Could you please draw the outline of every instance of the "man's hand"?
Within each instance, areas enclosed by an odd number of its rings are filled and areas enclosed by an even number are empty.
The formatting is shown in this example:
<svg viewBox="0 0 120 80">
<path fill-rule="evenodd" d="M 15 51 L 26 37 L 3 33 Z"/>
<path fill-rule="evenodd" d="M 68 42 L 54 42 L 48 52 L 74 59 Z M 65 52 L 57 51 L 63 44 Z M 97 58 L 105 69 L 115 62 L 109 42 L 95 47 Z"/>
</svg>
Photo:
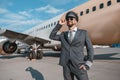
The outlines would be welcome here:
<svg viewBox="0 0 120 80">
<path fill-rule="evenodd" d="M 62 15 L 62 16 L 59 21 L 60 26 L 61 25 L 65 25 L 66 24 L 66 20 L 65 19 L 66 14 Z"/>
<path fill-rule="evenodd" d="M 87 70 L 85 66 L 86 65 L 82 65 L 78 68 L 81 69 Z"/>
<path fill-rule="evenodd" d="M 66 20 L 64 19 L 60 19 L 59 22 L 60 25 L 62 25 L 66 24 Z"/>
</svg>

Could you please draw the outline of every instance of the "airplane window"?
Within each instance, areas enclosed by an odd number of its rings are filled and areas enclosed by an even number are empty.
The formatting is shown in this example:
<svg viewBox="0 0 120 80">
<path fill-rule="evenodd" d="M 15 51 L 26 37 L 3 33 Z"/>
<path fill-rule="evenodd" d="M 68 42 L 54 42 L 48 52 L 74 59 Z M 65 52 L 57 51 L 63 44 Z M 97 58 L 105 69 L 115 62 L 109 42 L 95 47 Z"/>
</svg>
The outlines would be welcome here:
<svg viewBox="0 0 120 80">
<path fill-rule="evenodd" d="M 107 4 L 107 6 L 110 6 L 111 5 L 111 1 L 108 1 Z"/>
<path fill-rule="evenodd" d="M 56 22 L 54 22 L 54 25 L 56 25 Z"/>
<path fill-rule="evenodd" d="M 83 11 L 81 11 L 80 14 L 81 17 L 83 15 Z"/>
<path fill-rule="evenodd" d="M 51 28 L 53 25 L 53 23 L 51 23 Z"/>
<path fill-rule="evenodd" d="M 90 13 L 89 12 L 89 9 L 86 9 L 86 14 Z"/>
<path fill-rule="evenodd" d="M 50 28 L 50 23 L 49 26 Z"/>
<path fill-rule="evenodd" d="M 104 5 L 102 2 L 100 5 L 100 9 L 101 9 L 105 6 Z"/>
<path fill-rule="evenodd" d="M 117 2 L 120 2 L 120 0 L 117 0 Z"/>
<path fill-rule="evenodd" d="M 46 27 L 44 26 L 42 29 L 44 29 Z"/>
<path fill-rule="evenodd" d="M 96 11 L 96 7 L 95 5 L 92 9 L 92 11 Z"/>
<path fill-rule="evenodd" d="M 35 30 L 38 31 L 39 31 L 39 27 L 38 29 Z"/>
</svg>

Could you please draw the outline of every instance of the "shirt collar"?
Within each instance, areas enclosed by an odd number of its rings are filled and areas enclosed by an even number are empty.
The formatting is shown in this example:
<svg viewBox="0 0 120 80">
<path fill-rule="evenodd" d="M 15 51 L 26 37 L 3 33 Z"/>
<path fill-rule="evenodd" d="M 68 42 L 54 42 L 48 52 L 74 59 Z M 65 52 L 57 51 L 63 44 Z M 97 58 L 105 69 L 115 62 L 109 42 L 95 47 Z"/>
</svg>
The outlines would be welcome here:
<svg viewBox="0 0 120 80">
<path fill-rule="evenodd" d="M 74 29 L 75 33 L 77 31 L 77 27 L 75 27 Z"/>
<path fill-rule="evenodd" d="M 77 27 L 76 26 L 73 30 L 75 33 L 77 31 Z M 70 30 L 69 31 L 70 33 Z"/>
</svg>

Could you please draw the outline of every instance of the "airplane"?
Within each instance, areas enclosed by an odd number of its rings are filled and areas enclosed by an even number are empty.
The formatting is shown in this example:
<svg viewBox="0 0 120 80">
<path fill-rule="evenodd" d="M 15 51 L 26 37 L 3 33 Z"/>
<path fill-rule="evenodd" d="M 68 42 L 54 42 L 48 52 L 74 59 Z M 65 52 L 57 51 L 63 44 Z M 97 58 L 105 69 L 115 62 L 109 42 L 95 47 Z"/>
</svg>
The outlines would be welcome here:
<svg viewBox="0 0 120 80">
<path fill-rule="evenodd" d="M 120 17 L 120 0 L 89 0 L 89 1 L 70 10 L 69 11 L 72 11 L 76 12 L 77 13 L 79 17 L 79 21 L 77 27 L 81 29 L 87 30 L 91 39 L 93 45 L 109 45 L 113 44 L 120 43 Z M 28 30 L 23 33 L 20 33 L 13 31 L 5 29 L 0 29 L 0 35 L 3 36 L 7 37 L 9 40 L 6 41 L 2 46 L 4 52 L 11 54 L 9 53 L 13 53 L 16 51 L 17 47 L 16 41 L 20 41 L 29 45 L 33 45 L 33 47 L 32 51 L 30 47 L 30 49 L 33 53 L 33 51 L 37 54 L 36 57 L 38 59 L 42 59 L 43 55 L 43 48 L 51 48 L 54 50 L 60 50 L 60 42 L 49 39 L 49 36 L 54 27 L 56 26 L 59 20 L 59 19 L 63 18 L 64 20 L 65 16 L 63 15 L 65 15 L 67 11 L 49 20 Z M 69 30 L 68 29 L 65 24 L 60 30 L 58 33 L 59 34 L 63 31 Z M 32 54 L 31 57 L 35 56 L 35 54 Z"/>
</svg>

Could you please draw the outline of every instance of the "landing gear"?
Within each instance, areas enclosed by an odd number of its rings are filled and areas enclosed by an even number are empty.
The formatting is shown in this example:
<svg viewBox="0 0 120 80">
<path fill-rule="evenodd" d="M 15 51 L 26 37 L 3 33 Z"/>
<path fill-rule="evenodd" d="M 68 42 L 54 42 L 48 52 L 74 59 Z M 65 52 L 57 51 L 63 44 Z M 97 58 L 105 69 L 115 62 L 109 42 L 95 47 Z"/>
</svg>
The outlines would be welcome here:
<svg viewBox="0 0 120 80">
<path fill-rule="evenodd" d="M 43 51 L 37 51 L 37 53 L 34 52 L 36 51 L 31 51 L 28 53 L 28 57 L 30 60 L 35 59 L 42 59 L 43 57 Z"/>
<path fill-rule="evenodd" d="M 30 51 L 28 54 L 28 59 L 32 60 L 33 58 L 34 60 L 35 55 L 34 57 L 34 52 Z"/>
<path fill-rule="evenodd" d="M 38 59 L 42 59 L 43 57 L 43 51 L 37 51 L 37 55 L 36 58 Z"/>
<path fill-rule="evenodd" d="M 42 59 L 43 57 L 43 53 L 42 49 L 39 49 L 39 45 L 37 46 L 36 47 L 36 43 L 35 45 L 30 47 L 30 51 L 28 53 L 28 57 L 30 60 L 35 59 Z"/>
</svg>

